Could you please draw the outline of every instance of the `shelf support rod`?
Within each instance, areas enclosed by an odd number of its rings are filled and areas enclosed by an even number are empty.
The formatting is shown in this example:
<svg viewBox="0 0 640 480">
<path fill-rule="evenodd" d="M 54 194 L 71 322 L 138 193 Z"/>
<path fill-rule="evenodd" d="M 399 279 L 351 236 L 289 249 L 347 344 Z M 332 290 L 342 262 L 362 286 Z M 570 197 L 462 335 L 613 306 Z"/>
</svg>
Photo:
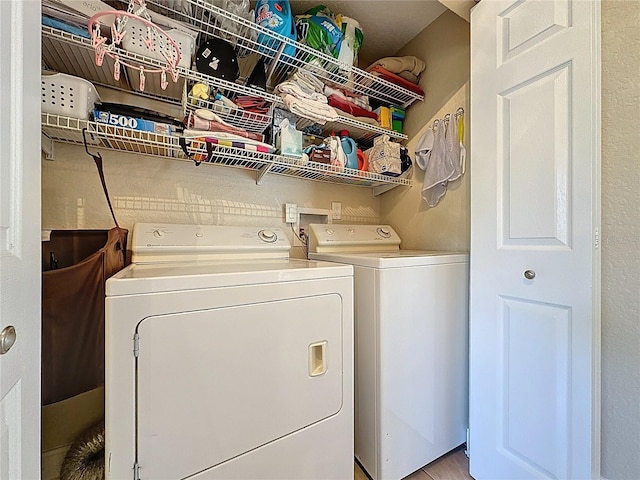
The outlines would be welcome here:
<svg viewBox="0 0 640 480">
<path fill-rule="evenodd" d="M 286 43 L 285 42 L 281 42 L 281 44 L 277 52 L 272 61 L 267 73 L 266 84 L 269 85 L 271 84 L 272 77 L 274 73 L 276 67 L 283 52 L 286 45 Z"/>
<path fill-rule="evenodd" d="M 263 167 L 256 170 L 256 185 L 261 185 L 263 177 L 268 173 L 271 168 L 273 164 L 274 163 L 268 163 L 263 166 Z"/>
<path fill-rule="evenodd" d="M 50 161 L 54 161 L 54 143 L 52 139 L 47 136 L 43 133 L 41 133 L 41 148 L 45 155 L 45 159 Z"/>
</svg>

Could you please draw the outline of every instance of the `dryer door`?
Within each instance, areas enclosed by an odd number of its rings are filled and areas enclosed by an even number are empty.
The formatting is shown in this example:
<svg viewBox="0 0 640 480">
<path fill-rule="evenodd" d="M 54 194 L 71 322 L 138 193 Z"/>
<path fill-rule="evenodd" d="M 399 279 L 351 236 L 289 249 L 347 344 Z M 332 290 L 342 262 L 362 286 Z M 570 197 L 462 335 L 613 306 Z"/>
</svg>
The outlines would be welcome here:
<svg viewBox="0 0 640 480">
<path fill-rule="evenodd" d="M 144 319 L 138 326 L 139 342 L 137 381 L 138 462 L 141 478 L 183 478 L 211 467 L 334 415 L 342 408 L 342 377 L 343 367 L 342 344 L 342 307 L 340 295 L 326 295 L 150 317 Z"/>
</svg>

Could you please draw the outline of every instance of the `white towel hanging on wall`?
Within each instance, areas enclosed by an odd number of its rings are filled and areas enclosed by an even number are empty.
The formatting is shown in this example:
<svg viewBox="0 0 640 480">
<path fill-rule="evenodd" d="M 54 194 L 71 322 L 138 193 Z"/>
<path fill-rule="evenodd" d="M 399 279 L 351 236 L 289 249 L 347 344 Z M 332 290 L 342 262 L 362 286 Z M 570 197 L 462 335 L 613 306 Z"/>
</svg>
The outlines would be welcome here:
<svg viewBox="0 0 640 480">
<path fill-rule="evenodd" d="M 455 115 L 448 114 L 441 120 L 435 120 L 432 127 L 426 130 L 416 146 L 415 153 L 416 162 L 425 172 L 422 190 L 422 199 L 431 207 L 435 207 L 446 194 L 447 184 L 460 178 L 464 173 L 466 152 L 461 140 L 462 136 L 459 131 L 463 124 L 460 120 L 463 114 L 463 109 L 459 108 Z"/>
</svg>

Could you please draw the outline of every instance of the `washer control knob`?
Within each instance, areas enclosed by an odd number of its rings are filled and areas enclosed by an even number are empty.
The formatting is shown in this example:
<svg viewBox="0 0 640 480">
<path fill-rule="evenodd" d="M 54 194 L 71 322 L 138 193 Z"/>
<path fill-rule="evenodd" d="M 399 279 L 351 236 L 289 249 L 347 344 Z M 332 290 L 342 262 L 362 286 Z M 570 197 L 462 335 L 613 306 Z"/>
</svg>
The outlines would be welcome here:
<svg viewBox="0 0 640 480">
<path fill-rule="evenodd" d="M 195 235 L 197 238 L 201 238 L 203 237 L 203 233 L 201 232 L 196 232 Z"/>
<path fill-rule="evenodd" d="M 163 230 L 157 229 L 153 231 L 153 236 L 157 238 L 160 238 L 164 236 L 165 234 L 165 232 Z"/>
<path fill-rule="evenodd" d="M 333 235 L 335 233 L 333 229 L 329 228 L 326 228 L 325 231 L 328 235 Z"/>
<path fill-rule="evenodd" d="M 258 236 L 263 242 L 273 243 L 277 241 L 277 234 L 271 230 L 261 230 L 258 232 Z"/>
<path fill-rule="evenodd" d="M 378 227 L 376 231 L 377 231 L 378 235 L 384 238 L 389 238 L 391 237 L 391 233 L 389 229 L 385 227 Z"/>
</svg>

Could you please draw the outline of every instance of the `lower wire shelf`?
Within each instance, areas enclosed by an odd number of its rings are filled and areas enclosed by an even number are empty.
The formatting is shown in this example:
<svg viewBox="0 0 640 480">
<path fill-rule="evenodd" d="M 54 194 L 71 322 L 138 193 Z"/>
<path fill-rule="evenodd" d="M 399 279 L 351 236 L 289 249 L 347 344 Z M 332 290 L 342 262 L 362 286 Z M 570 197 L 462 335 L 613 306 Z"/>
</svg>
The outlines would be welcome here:
<svg viewBox="0 0 640 480">
<path fill-rule="evenodd" d="M 91 121 L 46 113 L 41 113 L 42 133 L 52 141 L 83 145 L 83 128 L 87 133 L 86 138 L 89 146 L 127 152 L 194 162 L 193 157 L 202 160 L 202 165 L 219 165 L 256 171 L 256 183 L 260 184 L 266 174 L 281 175 L 331 183 L 373 188 L 373 194 L 377 195 L 397 186 L 408 186 L 412 184 L 410 177 L 411 171 L 407 171 L 400 178 L 346 168 L 342 169 L 329 165 L 313 162 L 304 162 L 300 159 L 230 147 L 211 145 L 211 156 L 207 151 L 206 142 L 190 139 L 189 150 L 191 157 L 187 156 L 180 145 L 180 137 L 176 135 L 165 135 L 98 123 Z"/>
</svg>

